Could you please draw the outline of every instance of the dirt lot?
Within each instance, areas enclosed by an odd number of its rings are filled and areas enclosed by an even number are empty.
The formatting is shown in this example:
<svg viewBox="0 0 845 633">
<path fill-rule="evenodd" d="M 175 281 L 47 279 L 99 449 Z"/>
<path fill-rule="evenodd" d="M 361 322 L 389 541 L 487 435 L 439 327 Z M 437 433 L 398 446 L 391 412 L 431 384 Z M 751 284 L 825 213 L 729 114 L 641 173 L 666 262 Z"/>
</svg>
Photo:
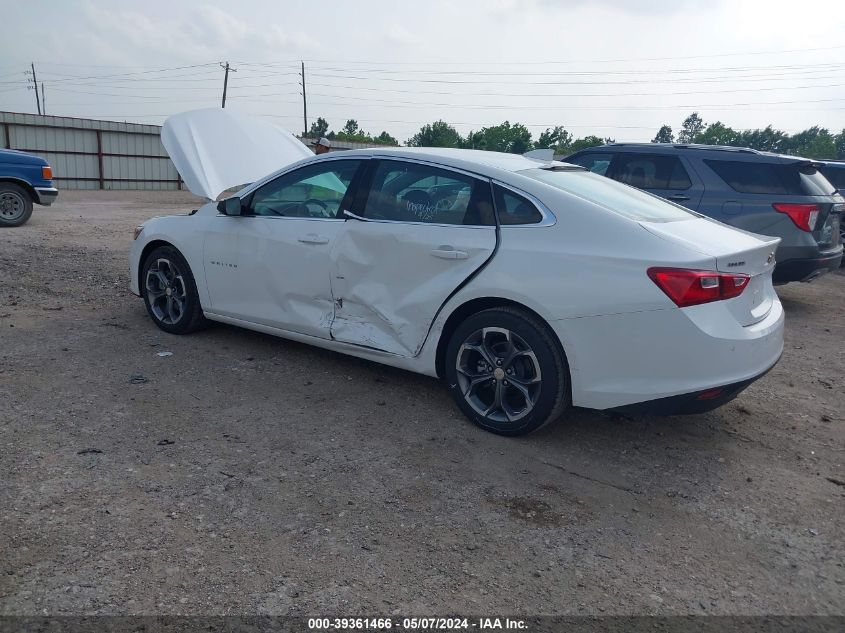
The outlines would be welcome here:
<svg viewBox="0 0 845 633">
<path fill-rule="evenodd" d="M 0 614 L 225 614 L 632 614 L 842 614 L 845 603 L 845 274 L 778 289 L 787 312 L 787 346 L 780 365 L 733 402 L 712 413 L 693 417 L 618 419 L 582 409 L 551 429 L 516 441 L 488 434 L 467 423 L 435 380 L 223 325 L 186 338 L 167 335 L 156 328 L 127 288 L 127 254 L 132 228 L 147 217 L 190 209 L 197 203 L 185 193 L 62 192 L 56 206 L 36 209 L 28 226 L 0 231 Z"/>
</svg>

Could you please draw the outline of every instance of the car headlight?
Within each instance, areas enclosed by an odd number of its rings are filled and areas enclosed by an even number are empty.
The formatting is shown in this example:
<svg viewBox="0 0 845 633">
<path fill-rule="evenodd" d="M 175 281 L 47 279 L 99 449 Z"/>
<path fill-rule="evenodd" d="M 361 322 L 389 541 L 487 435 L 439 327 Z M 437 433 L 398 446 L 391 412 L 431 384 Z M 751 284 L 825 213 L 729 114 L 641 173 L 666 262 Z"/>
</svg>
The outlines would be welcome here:
<svg viewBox="0 0 845 633">
<path fill-rule="evenodd" d="M 142 232 L 144 227 L 143 225 L 136 226 L 133 232 L 133 241 L 138 239 Z"/>
</svg>

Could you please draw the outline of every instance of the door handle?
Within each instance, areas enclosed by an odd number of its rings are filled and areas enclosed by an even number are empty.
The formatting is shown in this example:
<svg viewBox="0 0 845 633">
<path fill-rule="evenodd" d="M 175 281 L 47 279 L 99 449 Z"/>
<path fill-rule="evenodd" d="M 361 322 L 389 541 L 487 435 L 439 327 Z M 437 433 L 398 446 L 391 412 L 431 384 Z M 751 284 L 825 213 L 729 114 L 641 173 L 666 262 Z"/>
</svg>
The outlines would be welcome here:
<svg viewBox="0 0 845 633">
<path fill-rule="evenodd" d="M 451 247 L 443 246 L 430 251 L 431 255 L 442 259 L 455 260 L 462 260 L 468 258 L 468 253 L 464 251 L 456 250 Z"/>
<path fill-rule="evenodd" d="M 675 194 L 668 197 L 668 199 L 675 201 L 686 201 L 690 199 L 689 196 L 688 196 L 681 194 Z"/>
<path fill-rule="evenodd" d="M 297 239 L 299 242 L 307 244 L 317 244 L 315 245 L 325 244 L 329 243 L 329 238 L 323 236 L 319 236 L 314 234 L 309 234 L 305 236 Z"/>
</svg>

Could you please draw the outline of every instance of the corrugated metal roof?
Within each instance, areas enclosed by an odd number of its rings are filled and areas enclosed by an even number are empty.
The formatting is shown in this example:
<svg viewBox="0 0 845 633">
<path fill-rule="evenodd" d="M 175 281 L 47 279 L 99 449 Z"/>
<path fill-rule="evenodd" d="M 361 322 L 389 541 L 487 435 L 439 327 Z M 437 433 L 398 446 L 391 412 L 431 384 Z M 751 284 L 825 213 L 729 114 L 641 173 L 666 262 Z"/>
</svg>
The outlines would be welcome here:
<svg viewBox="0 0 845 633">
<path fill-rule="evenodd" d="M 136 134 L 160 134 L 160 126 L 134 123 L 57 116 L 10 112 L 0 112 L 0 123 L 5 123 L 23 125 L 32 125 L 68 128 L 122 132 L 128 132 Z"/>
</svg>

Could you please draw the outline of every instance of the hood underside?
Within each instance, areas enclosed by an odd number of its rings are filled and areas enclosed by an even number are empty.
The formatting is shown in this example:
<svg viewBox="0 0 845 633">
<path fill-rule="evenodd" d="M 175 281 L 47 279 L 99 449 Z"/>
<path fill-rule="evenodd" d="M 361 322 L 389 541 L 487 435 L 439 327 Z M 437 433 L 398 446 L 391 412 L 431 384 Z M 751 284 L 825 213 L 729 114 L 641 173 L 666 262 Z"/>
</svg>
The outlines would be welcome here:
<svg viewBox="0 0 845 633">
<path fill-rule="evenodd" d="M 214 200 L 224 191 L 235 186 L 251 183 L 292 163 L 315 155 L 290 132 L 269 122 L 220 108 L 210 108 L 185 112 L 171 116 L 164 123 L 161 133 L 162 143 L 189 190 L 198 196 Z"/>
</svg>

